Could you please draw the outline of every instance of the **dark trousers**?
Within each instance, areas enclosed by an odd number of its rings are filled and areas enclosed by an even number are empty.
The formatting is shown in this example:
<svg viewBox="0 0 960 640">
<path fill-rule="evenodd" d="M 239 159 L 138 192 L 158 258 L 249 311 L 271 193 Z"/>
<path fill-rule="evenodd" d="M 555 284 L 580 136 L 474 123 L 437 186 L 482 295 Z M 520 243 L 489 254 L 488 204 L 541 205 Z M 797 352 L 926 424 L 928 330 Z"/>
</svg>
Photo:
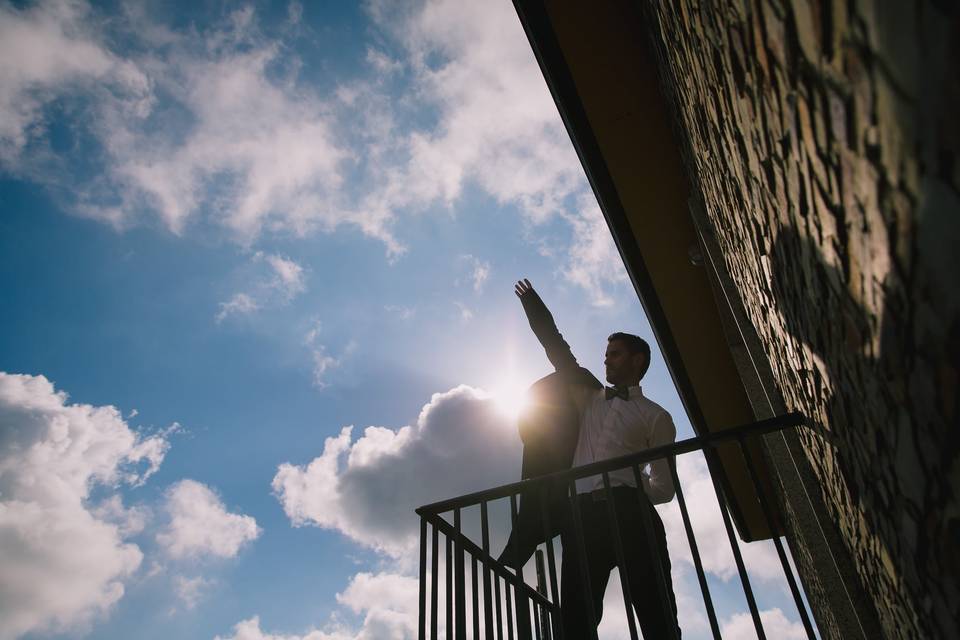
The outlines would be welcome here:
<svg viewBox="0 0 960 640">
<path fill-rule="evenodd" d="M 634 488 L 617 487 L 611 489 L 626 566 L 620 577 L 627 581 L 644 640 L 680 639 L 675 600 L 670 573 L 670 563 L 662 521 L 650 502 Z M 578 497 L 581 516 L 589 584 L 596 622 L 601 620 L 603 598 L 611 570 L 618 565 L 615 545 L 606 501 L 596 499 L 600 494 L 583 494 Z M 562 562 L 561 609 L 565 640 L 585 640 L 592 637 L 585 597 L 587 589 L 581 574 L 581 557 L 572 525 L 567 525 L 562 534 L 563 551 Z"/>
</svg>

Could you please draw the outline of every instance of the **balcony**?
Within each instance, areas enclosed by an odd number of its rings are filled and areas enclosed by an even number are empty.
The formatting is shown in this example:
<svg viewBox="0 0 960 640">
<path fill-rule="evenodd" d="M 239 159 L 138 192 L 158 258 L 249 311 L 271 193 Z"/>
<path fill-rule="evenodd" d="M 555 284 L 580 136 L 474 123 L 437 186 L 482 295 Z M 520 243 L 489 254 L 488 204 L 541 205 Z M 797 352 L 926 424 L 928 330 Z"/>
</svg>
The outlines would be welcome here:
<svg viewBox="0 0 960 640">
<path fill-rule="evenodd" d="M 724 456 L 739 455 L 748 471 L 768 531 L 778 532 L 779 509 L 761 487 L 755 443 L 767 434 L 806 424 L 803 415 L 793 413 L 617 458 L 437 502 L 417 509 L 420 520 L 419 640 L 483 638 L 493 640 L 563 640 L 557 552 L 550 517 L 558 518 L 558 503 L 565 522 L 572 523 L 571 537 L 578 545 L 581 575 L 586 575 L 583 524 L 578 500 L 574 500 L 576 479 L 594 477 L 603 480 L 598 503 L 604 503 L 618 567 L 624 567 L 624 551 L 630 540 L 621 540 L 611 493 L 610 473 L 630 468 L 640 488 L 642 469 L 651 461 L 666 458 L 672 475 L 686 540 L 699 583 L 701 602 L 713 638 L 723 638 L 703 562 L 677 468 L 677 456 L 702 452 L 710 463 L 721 449 Z M 529 522 L 530 507 L 539 506 L 538 522 L 544 529 L 543 541 L 533 554 L 533 571 L 511 568 L 525 559 L 497 561 L 492 551 L 491 532 L 497 529 L 491 506 L 509 502 L 509 510 L 503 519 L 519 538 L 523 524 Z M 765 640 L 767 635 L 721 483 L 712 472 L 710 479 L 756 637 Z M 812 640 L 817 636 L 783 539 L 776 534 L 771 537 L 805 636 Z M 621 580 L 623 613 L 631 640 L 642 637 L 631 606 L 630 580 Z M 588 629 L 597 628 L 590 584 L 586 585 L 583 595 Z M 665 575 L 653 571 L 661 606 L 668 610 Z M 642 507 L 650 503 L 643 489 L 631 488 Z M 682 630 L 686 612 L 680 607 L 678 618 Z M 561 500 L 548 501 L 559 493 Z"/>
</svg>

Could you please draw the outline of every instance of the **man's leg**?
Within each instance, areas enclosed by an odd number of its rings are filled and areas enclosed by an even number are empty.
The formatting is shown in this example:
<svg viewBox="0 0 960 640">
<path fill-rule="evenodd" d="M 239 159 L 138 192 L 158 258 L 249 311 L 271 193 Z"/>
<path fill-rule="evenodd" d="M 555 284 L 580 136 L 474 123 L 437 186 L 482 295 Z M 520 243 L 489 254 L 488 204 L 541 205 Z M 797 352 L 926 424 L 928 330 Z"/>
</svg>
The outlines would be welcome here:
<svg viewBox="0 0 960 640">
<path fill-rule="evenodd" d="M 565 640 L 586 640 L 593 637 L 590 627 L 589 614 L 585 597 L 588 584 L 582 578 L 579 552 L 574 532 L 567 527 L 562 536 L 563 547 L 561 575 L 561 614 Z M 584 544 L 591 596 L 595 619 L 598 624 L 603 614 L 603 598 L 612 567 L 614 563 L 610 553 L 609 544 L 605 543 L 604 521 L 598 521 L 597 517 L 601 512 L 595 509 L 589 499 L 580 501 L 583 524 Z"/>
<path fill-rule="evenodd" d="M 669 557 L 663 525 L 658 513 L 649 503 L 641 504 L 635 493 L 631 495 L 624 494 L 617 502 L 626 562 L 626 571 L 632 597 L 644 639 L 680 639 L 680 632 L 677 622 L 677 612 L 671 577 Z"/>
</svg>

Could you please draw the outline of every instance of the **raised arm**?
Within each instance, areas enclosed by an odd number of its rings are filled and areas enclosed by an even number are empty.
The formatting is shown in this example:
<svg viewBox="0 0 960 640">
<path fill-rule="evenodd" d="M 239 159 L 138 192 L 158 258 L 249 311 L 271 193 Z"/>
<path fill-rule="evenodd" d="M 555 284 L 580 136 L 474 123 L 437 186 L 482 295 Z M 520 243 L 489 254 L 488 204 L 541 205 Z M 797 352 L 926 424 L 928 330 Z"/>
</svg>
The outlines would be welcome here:
<svg viewBox="0 0 960 640">
<path fill-rule="evenodd" d="M 515 292 L 521 302 L 531 328 L 544 349 L 549 360 L 557 371 L 565 371 L 578 368 L 579 366 L 569 346 L 563 338 L 557 328 L 552 315 L 535 290 L 529 280 L 525 279 L 515 284 Z"/>
</svg>

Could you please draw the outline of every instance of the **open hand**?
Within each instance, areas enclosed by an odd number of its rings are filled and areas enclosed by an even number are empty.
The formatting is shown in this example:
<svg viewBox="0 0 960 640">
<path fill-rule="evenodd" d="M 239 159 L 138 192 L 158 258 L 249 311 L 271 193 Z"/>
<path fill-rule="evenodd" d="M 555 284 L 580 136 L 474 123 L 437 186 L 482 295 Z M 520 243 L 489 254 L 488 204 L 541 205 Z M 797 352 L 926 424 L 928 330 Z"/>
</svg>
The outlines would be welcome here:
<svg viewBox="0 0 960 640">
<path fill-rule="evenodd" d="M 533 287 L 528 279 L 524 279 L 517 282 L 515 286 L 515 293 L 518 298 L 522 298 L 526 294 L 533 291 Z"/>
</svg>

